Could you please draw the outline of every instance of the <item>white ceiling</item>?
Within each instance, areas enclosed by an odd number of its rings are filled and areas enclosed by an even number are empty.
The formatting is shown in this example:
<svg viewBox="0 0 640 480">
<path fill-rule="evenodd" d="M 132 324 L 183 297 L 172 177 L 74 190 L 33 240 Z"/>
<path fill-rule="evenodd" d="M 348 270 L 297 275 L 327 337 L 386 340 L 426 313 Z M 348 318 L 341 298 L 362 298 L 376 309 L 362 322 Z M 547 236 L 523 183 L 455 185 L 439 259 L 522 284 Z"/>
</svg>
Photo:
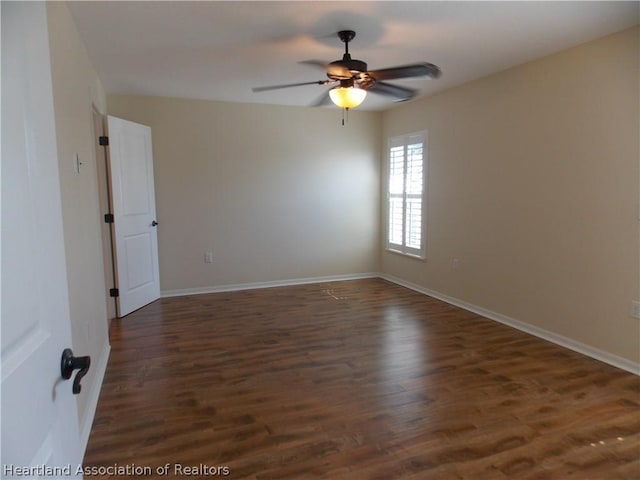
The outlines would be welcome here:
<svg viewBox="0 0 640 480">
<path fill-rule="evenodd" d="M 543 2 L 424 1 L 339 1 L 249 2 L 245 1 L 103 2 L 69 2 L 70 9 L 107 93 L 135 94 L 288 105 L 310 105 L 329 87 L 315 85 L 258 93 L 250 91 L 257 86 L 312 81 L 326 79 L 323 70 L 300 62 L 311 59 L 329 62 L 342 58 L 344 46 L 335 33 L 345 29 L 355 30 L 357 35 L 350 45 L 352 57 L 367 62 L 370 70 L 427 61 L 438 65 L 444 74 L 438 80 L 414 79 L 388 82 L 419 89 L 421 95 L 428 95 L 635 25 L 640 19 L 640 2 L 587 1 Z M 359 109 L 381 110 L 395 105 L 385 98 L 371 93 Z"/>
</svg>

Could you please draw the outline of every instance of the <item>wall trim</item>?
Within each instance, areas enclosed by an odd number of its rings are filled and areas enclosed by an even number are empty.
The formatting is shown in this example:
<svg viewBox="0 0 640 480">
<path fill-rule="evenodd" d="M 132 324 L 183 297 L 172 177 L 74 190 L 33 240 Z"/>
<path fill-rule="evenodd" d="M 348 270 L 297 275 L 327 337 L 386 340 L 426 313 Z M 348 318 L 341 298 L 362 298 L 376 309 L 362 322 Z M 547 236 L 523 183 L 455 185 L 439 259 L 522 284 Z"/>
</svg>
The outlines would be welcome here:
<svg viewBox="0 0 640 480">
<path fill-rule="evenodd" d="M 381 274 L 374 272 L 362 273 L 327 276 L 300 278 L 286 280 L 222 285 L 218 286 L 199 287 L 188 289 L 166 290 L 161 292 L 161 298 L 203 294 L 229 292 L 265 288 L 330 282 L 337 281 L 354 280 L 372 278 L 379 278 Z"/>
<path fill-rule="evenodd" d="M 111 349 L 109 342 L 106 342 L 100 356 L 95 363 L 92 361 L 91 368 L 96 376 L 88 394 L 86 409 L 80 424 L 80 444 L 83 458 L 86 450 L 92 427 L 105 374 Z"/>
<path fill-rule="evenodd" d="M 391 275 L 380 273 L 379 277 L 383 279 L 445 302 L 463 309 L 477 314 L 556 344 L 636 375 L 640 375 L 640 364 L 627 359 L 544 329 L 512 318 L 442 293 L 412 283 Z"/>
</svg>

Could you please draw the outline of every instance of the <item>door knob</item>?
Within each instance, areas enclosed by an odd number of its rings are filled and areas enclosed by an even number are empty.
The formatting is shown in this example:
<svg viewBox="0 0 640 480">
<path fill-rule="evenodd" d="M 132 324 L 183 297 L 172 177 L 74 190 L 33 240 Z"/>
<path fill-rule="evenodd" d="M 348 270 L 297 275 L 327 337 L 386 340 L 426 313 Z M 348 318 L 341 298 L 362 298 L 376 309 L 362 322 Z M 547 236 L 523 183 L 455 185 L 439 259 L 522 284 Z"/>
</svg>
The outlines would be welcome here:
<svg viewBox="0 0 640 480">
<path fill-rule="evenodd" d="M 74 379 L 72 388 L 73 394 L 79 394 L 81 390 L 80 380 L 87 374 L 90 367 L 90 356 L 77 357 L 73 356 L 73 351 L 68 348 L 63 351 L 61 361 L 61 375 L 63 379 L 70 379 L 73 371 L 77 369 L 79 370 Z"/>
<path fill-rule="evenodd" d="M 153 220 L 151 224 L 151 226 L 155 227 L 156 225 L 157 227 L 158 223 L 156 220 Z"/>
</svg>

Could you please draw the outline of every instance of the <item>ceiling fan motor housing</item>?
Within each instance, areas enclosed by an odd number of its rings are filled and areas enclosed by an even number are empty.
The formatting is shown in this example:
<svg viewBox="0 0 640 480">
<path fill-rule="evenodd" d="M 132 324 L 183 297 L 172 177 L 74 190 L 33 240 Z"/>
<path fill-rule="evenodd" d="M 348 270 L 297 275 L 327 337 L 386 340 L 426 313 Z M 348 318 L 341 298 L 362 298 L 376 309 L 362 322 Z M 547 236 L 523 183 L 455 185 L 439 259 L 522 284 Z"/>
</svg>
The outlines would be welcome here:
<svg viewBox="0 0 640 480">
<path fill-rule="evenodd" d="M 367 64 L 360 60 L 355 59 L 351 59 L 350 54 L 345 54 L 342 60 L 338 60 L 330 63 L 329 66 L 341 67 L 338 71 L 345 69 L 349 71 L 351 77 L 356 76 L 359 74 L 367 72 Z M 345 77 L 335 73 L 336 69 L 335 71 L 330 68 L 328 70 L 327 76 L 332 79 L 341 79 Z"/>
</svg>

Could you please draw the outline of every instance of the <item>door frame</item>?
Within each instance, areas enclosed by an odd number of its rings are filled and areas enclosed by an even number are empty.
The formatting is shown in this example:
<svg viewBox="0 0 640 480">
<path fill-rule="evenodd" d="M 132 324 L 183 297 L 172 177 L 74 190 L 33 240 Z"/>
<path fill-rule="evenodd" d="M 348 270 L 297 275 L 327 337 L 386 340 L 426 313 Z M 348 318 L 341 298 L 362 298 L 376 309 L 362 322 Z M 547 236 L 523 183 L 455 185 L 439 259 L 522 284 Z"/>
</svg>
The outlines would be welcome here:
<svg viewBox="0 0 640 480">
<path fill-rule="evenodd" d="M 99 137 L 108 136 L 106 121 L 107 116 L 103 114 L 93 104 L 92 113 L 92 131 L 97 167 L 99 204 L 101 213 L 105 215 L 113 213 L 111 178 L 110 165 L 107 146 L 100 145 Z M 102 221 L 102 244 L 105 279 L 105 285 L 109 288 L 118 288 L 117 281 L 117 264 L 114 252 L 114 244 L 115 240 L 113 224 Z M 107 290 L 105 296 L 109 325 L 110 326 L 113 319 L 119 317 L 118 306 L 116 298 L 111 296 Z"/>
</svg>

